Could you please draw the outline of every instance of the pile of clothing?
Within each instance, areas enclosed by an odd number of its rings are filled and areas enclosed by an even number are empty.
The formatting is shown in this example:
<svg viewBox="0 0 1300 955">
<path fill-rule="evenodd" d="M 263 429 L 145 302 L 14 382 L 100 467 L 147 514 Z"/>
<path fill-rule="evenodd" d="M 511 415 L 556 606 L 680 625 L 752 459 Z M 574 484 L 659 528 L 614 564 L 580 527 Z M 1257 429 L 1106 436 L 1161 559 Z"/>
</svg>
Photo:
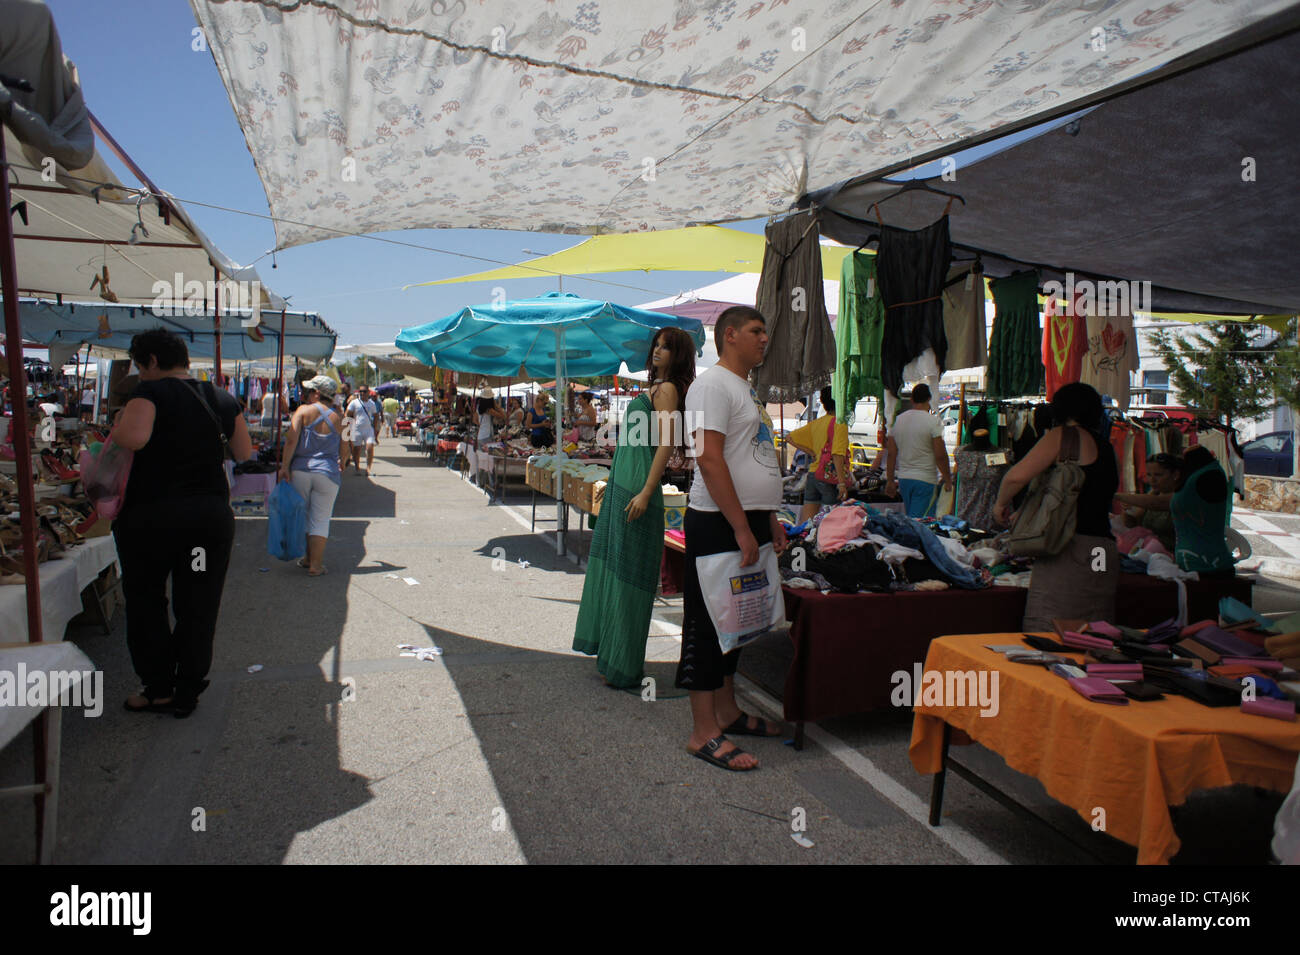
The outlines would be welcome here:
<svg viewBox="0 0 1300 955">
<path fill-rule="evenodd" d="M 783 581 L 793 587 L 845 593 L 946 589 L 953 586 L 971 590 L 990 586 L 993 574 L 958 540 L 936 534 L 932 527 L 894 512 L 883 512 L 861 502 L 851 501 L 822 510 L 806 524 L 791 528 L 790 546 L 780 559 Z"/>
</svg>

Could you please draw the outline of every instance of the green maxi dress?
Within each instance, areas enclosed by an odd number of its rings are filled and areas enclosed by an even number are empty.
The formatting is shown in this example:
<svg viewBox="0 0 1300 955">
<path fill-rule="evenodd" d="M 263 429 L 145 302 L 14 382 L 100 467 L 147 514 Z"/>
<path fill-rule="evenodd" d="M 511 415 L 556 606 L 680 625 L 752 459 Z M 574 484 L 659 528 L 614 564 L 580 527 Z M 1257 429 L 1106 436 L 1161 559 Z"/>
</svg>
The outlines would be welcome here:
<svg viewBox="0 0 1300 955">
<path fill-rule="evenodd" d="M 657 591 L 663 550 L 664 512 L 662 492 L 657 487 L 643 516 L 629 523 L 624 509 L 643 488 L 656 451 L 653 406 L 648 396 L 642 394 L 628 406 L 597 521 L 587 565 L 583 592 L 572 649 L 597 657 L 597 669 L 613 687 L 637 687 L 643 678 L 645 653 L 654 597 Z"/>
</svg>

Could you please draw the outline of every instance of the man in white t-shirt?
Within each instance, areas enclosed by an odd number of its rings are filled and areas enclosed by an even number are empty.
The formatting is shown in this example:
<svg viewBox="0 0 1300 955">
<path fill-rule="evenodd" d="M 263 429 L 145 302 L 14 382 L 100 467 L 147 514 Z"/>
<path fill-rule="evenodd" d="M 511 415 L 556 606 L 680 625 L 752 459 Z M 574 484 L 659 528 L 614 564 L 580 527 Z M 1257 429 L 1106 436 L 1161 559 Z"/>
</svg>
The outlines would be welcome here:
<svg viewBox="0 0 1300 955">
<path fill-rule="evenodd" d="M 370 475 L 373 465 L 375 447 L 378 443 L 378 430 L 375 423 L 380 410 L 371 398 L 367 386 L 362 386 L 348 406 L 347 417 L 352 420 L 351 439 L 352 462 L 355 470 L 359 470 L 361 449 L 364 445 L 366 452 L 366 476 Z"/>
<path fill-rule="evenodd" d="M 725 309 L 714 328 L 719 362 L 692 383 L 686 395 L 686 422 L 698 470 L 691 487 L 683 525 L 686 538 L 682 650 L 675 685 L 689 691 L 694 725 L 687 750 L 709 763 L 735 772 L 757 769 L 757 760 L 734 745 L 724 734 L 778 737 L 785 728 L 742 713 L 735 699 L 733 681 L 741 651 L 723 654 L 703 597 L 695 562 L 698 557 L 739 550 L 742 567 L 758 564 L 760 544 L 771 543 L 779 554 L 786 546 L 786 535 L 776 515 L 782 500 L 782 481 L 773 440 L 771 420 L 747 379 L 752 369 L 761 362 L 769 339 L 762 314 L 747 305 Z"/>
<path fill-rule="evenodd" d="M 288 406 L 288 399 L 287 392 L 278 380 L 274 380 L 271 386 L 261 398 L 261 427 L 268 430 L 273 428 L 283 412 Z"/>
<path fill-rule="evenodd" d="M 947 451 L 943 441 L 942 421 L 930 412 L 931 392 L 926 384 L 917 384 L 912 391 L 912 408 L 897 417 L 888 438 L 889 453 L 886 494 L 890 496 L 901 493 L 909 517 L 933 516 L 937 492 L 936 474 L 941 475 L 944 489 L 951 492 L 952 484 Z"/>
</svg>

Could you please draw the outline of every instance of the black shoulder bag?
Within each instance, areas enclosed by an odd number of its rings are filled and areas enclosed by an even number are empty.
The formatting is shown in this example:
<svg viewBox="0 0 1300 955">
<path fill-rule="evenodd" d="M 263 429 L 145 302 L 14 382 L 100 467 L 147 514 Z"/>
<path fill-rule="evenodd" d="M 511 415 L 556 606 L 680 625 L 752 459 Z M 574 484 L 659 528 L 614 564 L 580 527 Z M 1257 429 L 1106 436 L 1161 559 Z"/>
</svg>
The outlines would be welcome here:
<svg viewBox="0 0 1300 955">
<path fill-rule="evenodd" d="M 200 392 L 201 383 L 196 381 L 195 388 L 191 389 L 186 385 L 185 390 L 193 394 L 216 427 L 222 451 L 222 463 L 227 459 L 234 460 L 234 455 L 229 445 L 228 437 L 220 420 L 205 397 Z"/>
</svg>

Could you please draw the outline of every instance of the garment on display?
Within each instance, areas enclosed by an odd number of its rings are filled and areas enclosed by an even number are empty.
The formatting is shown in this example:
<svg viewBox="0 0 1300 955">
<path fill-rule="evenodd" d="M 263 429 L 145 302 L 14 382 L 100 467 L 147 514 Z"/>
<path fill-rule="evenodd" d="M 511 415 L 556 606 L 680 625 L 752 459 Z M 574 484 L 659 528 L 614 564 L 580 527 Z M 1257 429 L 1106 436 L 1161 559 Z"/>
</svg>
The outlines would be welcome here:
<svg viewBox="0 0 1300 955">
<path fill-rule="evenodd" d="M 763 268 L 756 293 L 755 306 L 766 317 L 769 341 L 763 363 L 754 371 L 754 387 L 760 402 L 790 403 L 831 384 L 836 363 L 836 343 L 825 305 L 821 249 L 816 215 L 810 212 L 793 215 L 767 226 Z"/>
<path fill-rule="evenodd" d="M 1110 396 L 1122 411 L 1128 409 L 1130 397 L 1130 375 L 1138 371 L 1140 362 L 1132 314 L 1121 314 L 1116 316 L 1090 315 L 1086 319 L 1087 335 L 1087 350 L 1082 366 L 1081 381 L 1092 386 L 1101 394 Z"/>
<path fill-rule="evenodd" d="M 950 267 L 943 290 L 943 319 L 947 345 L 945 367 L 954 369 L 969 368 L 986 365 L 987 359 L 985 304 L 985 283 L 981 263 L 977 259 L 974 263 L 956 262 Z"/>
<path fill-rule="evenodd" d="M 832 386 L 838 421 L 852 423 L 853 409 L 861 398 L 883 398 L 883 382 L 881 376 L 881 351 L 884 328 L 884 309 L 876 274 L 877 268 L 876 256 L 856 251 L 844 257 L 841 269 L 839 306 L 836 329 L 836 364 Z"/>
<path fill-rule="evenodd" d="M 1080 380 L 1084 358 L 1088 352 L 1087 327 L 1086 320 L 1076 307 L 1068 303 L 1063 305 L 1054 298 L 1049 297 L 1044 310 L 1044 328 L 1042 340 L 1042 359 L 1045 369 L 1046 395 L 1049 402 L 1060 387 Z"/>
<path fill-rule="evenodd" d="M 949 235 L 949 220 L 947 214 L 929 226 L 914 231 L 881 224 L 877 267 L 885 313 L 885 326 L 882 341 L 882 380 L 886 391 L 898 396 L 905 380 L 904 368 L 928 349 L 932 350 L 940 374 L 945 370 L 948 347 L 944 321 L 943 290 L 950 266 L 952 250 Z"/>
<path fill-rule="evenodd" d="M 1004 278 L 989 281 L 995 305 L 994 325 L 989 345 L 986 397 L 999 398 L 1041 394 L 1044 382 L 1044 368 L 1041 357 L 1041 332 L 1037 300 L 1039 277 L 1037 270 L 1026 270 Z"/>
</svg>

